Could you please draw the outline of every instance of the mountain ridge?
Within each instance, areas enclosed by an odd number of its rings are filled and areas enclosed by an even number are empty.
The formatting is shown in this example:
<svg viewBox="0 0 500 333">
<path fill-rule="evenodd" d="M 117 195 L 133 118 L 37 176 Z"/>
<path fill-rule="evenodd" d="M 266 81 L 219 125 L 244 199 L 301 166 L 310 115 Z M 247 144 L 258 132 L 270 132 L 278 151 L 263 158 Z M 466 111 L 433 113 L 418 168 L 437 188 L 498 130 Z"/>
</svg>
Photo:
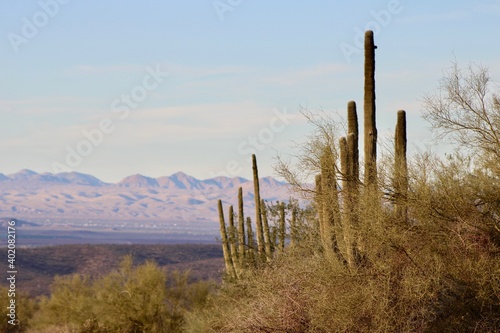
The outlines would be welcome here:
<svg viewBox="0 0 500 333">
<path fill-rule="evenodd" d="M 27 169 L 23 169 L 15 173 L 6 175 L 0 172 L 0 181 L 31 181 L 50 182 L 73 183 L 83 185 L 97 186 L 110 185 L 114 186 L 134 185 L 139 187 L 143 187 L 147 184 L 153 187 L 164 187 L 168 188 L 168 180 L 176 185 L 180 188 L 191 188 L 199 186 L 198 184 L 212 184 L 216 183 L 233 185 L 237 182 L 242 184 L 251 181 L 242 177 L 234 177 L 218 176 L 211 178 L 200 180 L 181 171 L 175 173 L 169 176 L 162 176 L 154 178 L 137 173 L 133 175 L 127 176 L 115 183 L 109 182 L 105 182 L 92 175 L 78 172 L 63 172 L 54 174 L 48 172 L 40 173 Z M 260 181 L 273 182 L 286 186 L 286 182 L 280 181 L 271 176 L 259 177 Z M 186 186 L 187 182 L 190 186 Z"/>
<path fill-rule="evenodd" d="M 16 218 L 21 217 L 84 219 L 100 219 L 123 220 L 144 219 L 169 222 L 218 222 L 217 200 L 221 199 L 225 205 L 237 205 L 238 188 L 242 187 L 246 212 L 254 209 L 253 182 L 241 177 L 228 178 L 222 176 L 201 180 L 182 172 L 177 172 L 171 175 L 154 178 L 138 174 L 129 176 L 116 183 L 106 183 L 91 175 L 76 172 L 52 174 L 48 173 L 40 174 L 28 169 L 24 169 L 0 178 L 0 216 Z M 261 197 L 268 201 L 289 201 L 289 185 L 272 177 L 261 177 L 260 182 Z"/>
</svg>

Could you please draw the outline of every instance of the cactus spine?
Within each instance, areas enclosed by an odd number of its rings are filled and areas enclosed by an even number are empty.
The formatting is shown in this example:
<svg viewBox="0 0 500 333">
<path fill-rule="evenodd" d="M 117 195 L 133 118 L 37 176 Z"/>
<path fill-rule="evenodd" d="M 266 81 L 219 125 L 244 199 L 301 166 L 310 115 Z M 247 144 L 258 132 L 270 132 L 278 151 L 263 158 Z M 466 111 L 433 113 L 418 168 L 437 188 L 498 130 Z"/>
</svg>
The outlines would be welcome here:
<svg viewBox="0 0 500 333">
<path fill-rule="evenodd" d="M 396 217 L 401 221 L 407 222 L 407 207 L 406 203 L 408 191 L 408 177 L 406 151 L 407 149 L 406 124 L 406 114 L 404 110 L 400 110 L 397 114 L 397 122 L 395 132 L 395 160 L 394 173 L 395 209 Z"/>
<path fill-rule="evenodd" d="M 226 271 L 231 277 L 235 278 L 236 274 L 232 260 L 226 228 L 222 203 L 222 201 L 218 199 L 218 206 L 220 225 L 220 232 L 221 236 L 223 253 Z"/>
<path fill-rule="evenodd" d="M 365 34 L 364 49 L 365 60 L 364 71 L 364 138 L 365 142 L 364 146 L 365 152 L 365 184 L 368 188 L 372 189 L 376 188 L 377 182 L 377 165 L 376 167 L 377 149 L 376 108 L 375 101 L 375 50 L 376 46 L 374 44 L 373 31 L 368 30 Z"/>
</svg>

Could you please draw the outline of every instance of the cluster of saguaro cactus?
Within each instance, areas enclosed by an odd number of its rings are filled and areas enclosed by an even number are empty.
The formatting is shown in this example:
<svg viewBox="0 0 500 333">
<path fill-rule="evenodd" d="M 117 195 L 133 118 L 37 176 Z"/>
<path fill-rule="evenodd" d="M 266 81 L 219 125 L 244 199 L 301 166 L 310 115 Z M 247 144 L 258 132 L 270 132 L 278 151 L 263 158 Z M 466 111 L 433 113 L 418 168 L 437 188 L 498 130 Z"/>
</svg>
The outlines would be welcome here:
<svg viewBox="0 0 500 333">
<path fill-rule="evenodd" d="M 230 277 L 236 278 L 240 277 L 246 267 L 254 267 L 260 263 L 272 260 L 274 250 L 282 251 L 285 246 L 286 230 L 285 219 L 286 221 L 285 204 L 279 202 L 279 222 L 277 227 L 271 230 L 268 220 L 268 214 L 264 200 L 260 198 L 260 191 L 256 156 L 252 155 L 255 208 L 255 222 L 256 236 L 252 228 L 252 221 L 250 217 L 245 218 L 244 214 L 243 191 L 241 186 L 238 190 L 238 219 L 237 228 L 235 225 L 235 214 L 232 206 L 229 207 L 229 223 L 226 224 L 222 202 L 220 199 L 218 205 L 220 225 L 220 232 L 226 271 Z"/>
<path fill-rule="evenodd" d="M 349 101 L 347 107 L 348 133 L 339 140 L 338 156 L 334 147 L 325 146 L 320 157 L 320 173 L 316 177 L 316 185 L 315 206 L 317 214 L 321 246 L 326 256 L 330 254 L 349 267 L 355 267 L 363 262 L 365 246 L 360 231 L 362 224 L 377 221 L 377 215 L 380 210 L 382 198 L 378 183 L 377 166 L 377 139 L 375 93 L 375 46 L 372 31 L 367 31 L 365 35 L 364 126 L 364 172 L 363 183 L 360 179 L 358 114 L 355 101 Z M 255 214 L 256 236 L 254 240 L 251 220 L 247 216 L 246 233 L 243 212 L 242 188 L 239 189 L 238 222 L 238 229 L 235 228 L 232 205 L 229 210 L 229 227 L 226 228 L 222 204 L 219 200 L 221 232 L 226 269 L 229 274 L 237 278 L 246 266 L 272 260 L 274 250 L 283 251 L 285 247 L 285 205 L 280 205 L 280 220 L 277 228 L 270 230 L 265 203 L 260 197 L 258 173 L 255 155 L 252 156 L 255 199 Z M 390 198 L 394 204 L 394 214 L 397 220 L 406 222 L 408 218 L 407 206 L 408 182 L 406 152 L 406 112 L 401 110 L 397 114 L 397 123 L 395 133 L 395 154 L 393 184 L 394 195 Z M 301 239 L 296 236 L 296 212 L 293 210 L 290 228 L 290 245 Z"/>
<path fill-rule="evenodd" d="M 343 262 L 350 266 L 354 265 L 359 255 L 356 231 L 359 223 L 358 219 L 359 213 L 359 165 L 358 136 L 358 122 L 355 102 L 351 101 L 348 104 L 348 136 L 339 138 L 339 147 L 340 169 L 336 168 L 336 160 L 333 155 L 331 147 L 325 147 L 325 152 L 320 161 L 321 173 L 316 176 L 316 205 L 318 213 L 319 227 L 323 248 L 327 253 L 332 252 Z M 337 181 L 338 177 L 341 181 L 340 191 Z"/>
<path fill-rule="evenodd" d="M 320 161 L 321 172 L 316 178 L 316 206 L 318 213 L 320 234 L 324 251 L 334 253 L 342 262 L 351 267 L 359 264 L 363 255 L 363 240 L 359 234 L 360 224 L 375 220 L 381 203 L 380 199 L 377 172 L 377 139 L 375 93 L 375 46 L 372 31 L 366 31 L 365 36 L 364 125 L 364 176 L 363 183 L 359 180 L 358 121 L 355 101 L 349 101 L 347 108 L 348 129 L 347 136 L 339 139 L 339 150 L 340 168 L 337 168 L 331 147 L 325 147 L 325 151 Z M 395 135 L 395 158 L 393 183 L 394 193 L 395 214 L 398 219 L 406 221 L 407 217 L 406 203 L 408 190 L 408 183 L 406 153 L 406 120 L 404 111 L 399 111 Z M 341 181 L 340 190 L 337 182 L 339 177 Z M 363 220 L 361 220 L 360 210 L 363 210 Z M 361 198 L 363 198 L 363 205 L 361 208 Z"/>
</svg>

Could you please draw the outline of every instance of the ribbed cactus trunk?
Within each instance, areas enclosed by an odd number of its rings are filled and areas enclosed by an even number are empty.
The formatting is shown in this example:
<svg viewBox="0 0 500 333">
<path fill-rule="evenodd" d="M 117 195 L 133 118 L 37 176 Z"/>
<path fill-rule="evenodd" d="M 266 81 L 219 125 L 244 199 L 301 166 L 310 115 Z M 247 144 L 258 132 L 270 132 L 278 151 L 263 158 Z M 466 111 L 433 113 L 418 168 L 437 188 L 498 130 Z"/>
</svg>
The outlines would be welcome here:
<svg viewBox="0 0 500 333">
<path fill-rule="evenodd" d="M 340 161 L 342 180 L 342 191 L 341 191 L 343 207 L 342 208 L 342 217 L 341 228 L 344 242 L 343 250 L 345 254 L 345 258 L 348 265 L 352 267 L 355 262 L 353 252 L 353 245 L 354 241 L 352 235 L 352 186 L 353 180 L 352 173 L 352 160 L 353 158 L 352 151 L 349 151 L 346 137 L 342 137 L 339 139 Z"/>
<path fill-rule="evenodd" d="M 260 207 L 261 211 L 261 216 L 263 224 L 264 241 L 265 245 L 265 252 L 267 260 L 270 261 L 272 258 L 272 250 L 270 230 L 267 216 L 267 212 L 265 203 L 263 199 L 261 199 L 261 203 Z"/>
<path fill-rule="evenodd" d="M 342 195 L 343 199 L 346 199 L 349 189 L 350 184 L 349 183 L 351 170 L 348 170 L 348 158 L 347 141 L 345 137 L 341 137 L 339 140 L 340 163 L 340 167 L 342 184 Z M 347 200 L 343 200 L 344 204 Z"/>
<path fill-rule="evenodd" d="M 375 91 L 375 48 L 373 35 L 373 31 L 366 31 L 364 45 L 365 62 L 364 69 L 364 131 L 365 167 L 365 173 L 364 177 L 366 186 L 371 190 L 376 189 L 377 183 L 377 168 L 376 164 L 377 154 L 377 141 Z"/>
<path fill-rule="evenodd" d="M 257 250 L 256 243 L 254 235 L 252 228 L 252 222 L 250 217 L 246 217 L 247 238 L 247 261 L 249 265 L 254 266 L 256 265 L 258 256 L 258 252 Z"/>
<path fill-rule="evenodd" d="M 234 218 L 235 217 L 234 212 L 233 206 L 231 205 L 230 204 L 229 211 L 229 223 L 228 238 L 232 263 L 237 275 L 239 275 L 239 270 L 240 270 L 238 266 L 239 262 L 239 257 L 237 240 L 237 236 Z"/>
<path fill-rule="evenodd" d="M 246 256 L 246 252 L 245 248 L 246 244 L 245 239 L 245 222 L 244 217 L 243 196 L 242 187 L 239 187 L 238 192 L 238 244 L 239 262 L 240 268 L 244 267 L 244 263 Z"/>
<path fill-rule="evenodd" d="M 355 146 L 356 142 L 356 137 L 354 133 L 348 133 L 346 141 L 346 151 L 347 159 L 346 163 L 348 182 L 347 186 L 349 199 L 349 203 L 351 206 L 351 210 L 354 210 L 357 204 L 359 191 L 358 184 L 359 180 L 355 172 L 357 166 L 359 169 L 359 160 L 356 159 L 356 155 L 357 147 Z"/>
<path fill-rule="evenodd" d="M 220 225 L 220 232 L 224 259 L 226 271 L 231 278 L 236 278 L 236 274 L 232 260 L 228 237 L 226 229 L 226 224 L 225 222 L 222 201 L 218 199 L 218 206 Z"/>
<path fill-rule="evenodd" d="M 353 227 L 357 229 L 359 222 L 358 223 L 359 218 L 358 214 L 359 208 L 359 173 L 355 173 L 357 171 L 359 172 L 359 160 L 357 154 L 358 149 L 356 145 L 357 141 L 356 135 L 353 133 L 349 133 L 347 137 L 346 143 L 347 153 L 347 157 L 348 182 L 347 186 L 348 192 L 348 200 L 350 216 L 350 222 Z"/>
<path fill-rule="evenodd" d="M 325 230 L 324 226 L 325 224 L 325 220 L 323 214 L 323 193 L 321 183 L 322 185 L 321 174 L 317 174 L 315 178 L 315 198 L 314 196 L 315 203 L 315 207 L 318 214 L 318 231 L 321 238 L 324 234 Z"/>
<path fill-rule="evenodd" d="M 286 215 L 285 214 L 285 203 L 281 202 L 279 206 L 280 210 L 279 223 L 278 238 L 279 236 L 279 249 L 282 253 L 283 252 L 285 247 L 286 227 L 285 222 Z"/>
<path fill-rule="evenodd" d="M 356 104 L 353 100 L 348 103 L 348 134 L 347 138 L 348 150 L 351 146 L 352 154 L 353 158 L 352 159 L 353 166 L 351 167 L 352 171 L 352 175 L 354 183 L 352 185 L 357 188 L 357 184 L 359 183 L 359 137 L 358 120 Z M 351 141 L 349 144 L 349 134 L 353 134 Z"/>
<path fill-rule="evenodd" d="M 407 206 L 408 184 L 407 157 L 406 159 L 407 144 L 406 123 L 406 114 L 404 110 L 400 110 L 397 114 L 397 122 L 395 132 L 395 161 L 394 172 L 395 210 L 396 217 L 401 221 L 407 222 Z"/>
<path fill-rule="evenodd" d="M 350 101 L 347 106 L 348 120 L 348 133 L 346 142 L 347 146 L 347 168 L 349 176 L 348 192 L 348 203 L 346 210 L 348 213 L 348 223 L 351 228 L 352 250 L 352 254 L 356 263 L 359 263 L 359 254 L 358 247 L 360 243 L 359 236 L 359 206 L 360 200 L 359 196 L 360 192 L 359 187 L 360 182 L 359 173 L 359 129 L 356 102 Z"/>
<path fill-rule="evenodd" d="M 261 212 L 260 204 L 261 204 L 259 183 L 257 163 L 255 154 L 252 154 L 253 181 L 254 183 L 254 194 L 255 204 L 256 222 L 255 220 L 256 225 L 257 241 L 258 252 L 261 257 L 265 254 L 264 240 L 262 219 Z"/>
<path fill-rule="evenodd" d="M 297 211 L 295 207 L 293 207 L 292 210 L 291 218 L 290 223 L 290 245 L 293 246 L 297 244 L 299 240 L 298 233 L 298 228 L 297 224 L 298 222 L 297 215 Z"/>
<path fill-rule="evenodd" d="M 337 182 L 335 162 L 335 158 L 329 146 L 325 148 L 320 161 L 321 169 L 321 193 L 323 226 L 323 230 L 321 235 L 323 248 L 328 252 L 332 251 L 337 254 L 340 254 L 337 239 L 337 234 L 340 221 L 340 212 L 338 198 Z"/>
</svg>

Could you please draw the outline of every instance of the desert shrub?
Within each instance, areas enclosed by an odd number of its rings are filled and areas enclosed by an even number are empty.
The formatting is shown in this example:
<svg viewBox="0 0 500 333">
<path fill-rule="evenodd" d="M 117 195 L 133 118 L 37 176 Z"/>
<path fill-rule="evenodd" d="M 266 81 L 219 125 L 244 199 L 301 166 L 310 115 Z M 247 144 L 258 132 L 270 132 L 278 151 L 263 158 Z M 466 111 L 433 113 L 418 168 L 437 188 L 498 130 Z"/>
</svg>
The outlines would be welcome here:
<svg viewBox="0 0 500 333">
<path fill-rule="evenodd" d="M 0 331 L 5 333 L 16 332 L 25 332 L 29 326 L 30 321 L 38 306 L 36 302 L 18 290 L 15 291 L 15 297 L 9 297 L 9 291 L 9 287 L 0 286 L 0 305 L 2 309 L 2 314 L 0 317 Z M 9 308 L 11 299 L 15 301 L 15 321 L 14 319 L 15 326 L 8 322 L 12 320 L 8 315 L 10 312 Z"/>
<path fill-rule="evenodd" d="M 188 283 L 188 273 L 167 272 L 158 267 L 154 262 L 147 262 L 139 266 L 134 266 L 132 257 L 128 256 L 123 259 L 118 269 L 108 274 L 93 280 L 81 275 L 74 275 L 56 278 L 52 287 L 52 295 L 41 302 L 40 310 L 34 319 L 33 332 L 41 332 L 58 330 L 81 333 L 148 332 L 180 332 L 183 324 L 186 311 L 203 305 L 211 288 L 211 284 L 207 282 Z"/>
<path fill-rule="evenodd" d="M 40 303 L 40 310 L 35 317 L 35 321 L 39 325 L 48 325 L 58 323 L 63 323 L 72 326 L 76 326 L 82 324 L 93 315 L 92 310 L 93 306 L 91 284 L 88 277 L 76 274 L 66 276 L 56 276 L 52 285 L 50 298 L 44 297 Z"/>
</svg>

